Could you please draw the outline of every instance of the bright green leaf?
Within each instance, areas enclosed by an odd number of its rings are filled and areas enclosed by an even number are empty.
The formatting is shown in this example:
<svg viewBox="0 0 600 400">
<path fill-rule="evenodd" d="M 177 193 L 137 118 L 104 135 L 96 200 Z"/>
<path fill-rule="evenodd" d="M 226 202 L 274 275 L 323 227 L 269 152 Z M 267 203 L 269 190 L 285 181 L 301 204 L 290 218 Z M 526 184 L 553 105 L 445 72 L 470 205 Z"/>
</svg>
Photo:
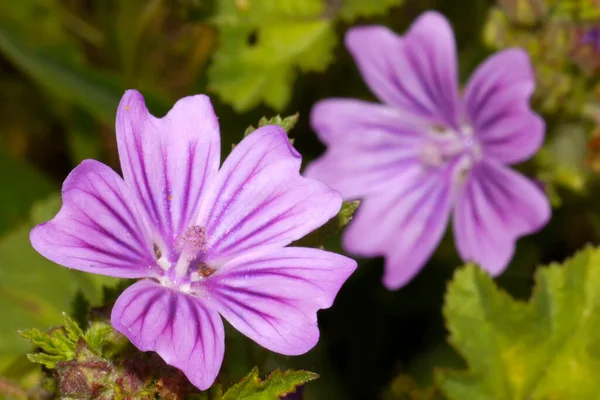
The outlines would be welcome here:
<svg viewBox="0 0 600 400">
<path fill-rule="evenodd" d="M 63 322 L 66 333 L 70 341 L 76 342 L 83 336 L 83 332 L 77 323 L 72 319 L 65 313 L 63 313 Z"/>
<path fill-rule="evenodd" d="M 322 17 L 325 7 L 321 0 L 279 0 L 266 2 L 225 0 L 218 2 L 218 11 L 214 21 L 220 31 L 220 45 L 214 56 L 212 65 L 209 71 L 209 88 L 238 111 L 245 111 L 263 102 L 276 110 L 281 110 L 287 105 L 291 97 L 291 87 L 296 78 L 298 71 L 323 71 L 333 60 L 332 51 L 337 41 L 332 22 Z"/>
<path fill-rule="evenodd" d="M 350 21 L 362 16 L 363 17 L 370 17 L 383 14 L 388 11 L 389 8 L 399 6 L 403 3 L 404 0 L 344 0 L 341 4 L 340 16 L 343 18 Z"/>
<path fill-rule="evenodd" d="M 600 381 L 597 374 L 600 369 L 600 261 L 600 249 L 587 248 L 562 265 L 555 264 L 538 270 L 536 274 L 536 284 L 531 300 L 527 303 L 515 300 L 496 286 L 491 278 L 482 270 L 471 265 L 458 271 L 448 289 L 444 311 L 450 333 L 450 342 L 465 358 L 469 366 L 467 371 L 446 370 L 438 374 L 438 382 L 449 399 L 491 400 L 597 399 L 600 392 Z"/>
<path fill-rule="evenodd" d="M 282 396 L 287 394 L 294 393 L 297 387 L 318 378 L 317 374 L 311 372 L 290 370 L 283 372 L 277 370 L 273 372 L 264 380 L 260 380 L 258 369 L 254 368 L 247 376 L 228 390 L 223 397 L 223 400 L 277 400 Z"/>
<path fill-rule="evenodd" d="M 104 322 L 94 322 L 85 333 L 84 338 L 87 343 L 91 349 L 95 351 L 99 354 L 102 354 L 102 350 L 105 344 L 108 340 L 108 337 L 114 330 L 111 325 Z"/>
<path fill-rule="evenodd" d="M 64 355 L 52 355 L 44 353 L 32 353 L 27 355 L 27 357 L 31 362 L 41 364 L 48 368 L 52 369 L 55 368 L 57 363 L 61 361 L 66 361 L 71 358 Z"/>
</svg>

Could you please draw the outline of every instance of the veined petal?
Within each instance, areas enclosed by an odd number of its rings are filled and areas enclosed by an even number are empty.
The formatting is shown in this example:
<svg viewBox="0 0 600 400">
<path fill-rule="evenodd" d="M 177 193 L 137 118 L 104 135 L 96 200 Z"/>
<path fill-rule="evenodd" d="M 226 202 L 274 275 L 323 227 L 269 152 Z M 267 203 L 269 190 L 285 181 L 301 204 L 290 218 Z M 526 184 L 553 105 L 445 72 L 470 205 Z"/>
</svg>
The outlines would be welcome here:
<svg viewBox="0 0 600 400">
<path fill-rule="evenodd" d="M 163 286 L 150 280 L 141 280 L 125 290 L 117 300 L 112 310 L 111 323 L 117 330 L 125 335 L 138 348 L 143 351 L 156 351 L 168 364 L 180 369 L 195 386 L 203 391 L 211 386 L 219 372 L 224 354 L 224 327 L 218 313 L 205 305 L 204 300 Z"/>
<path fill-rule="evenodd" d="M 220 140 L 218 122 L 208 97 L 203 95 L 181 98 L 164 118 L 156 118 L 148 112 L 142 95 L 138 91 L 130 90 L 125 93 L 118 108 L 116 128 L 119 153 L 124 177 L 126 182 L 143 202 L 148 214 L 165 240 L 168 249 L 164 249 L 172 252 L 176 238 L 194 222 L 206 189 L 216 174 L 220 163 Z"/>
<path fill-rule="evenodd" d="M 206 262 L 217 265 L 244 252 L 260 247 L 282 247 L 300 238 L 325 223 L 339 211 L 342 202 L 340 194 L 318 181 L 301 177 L 299 171 L 301 161 L 300 156 L 291 145 L 284 130 L 273 125 L 260 128 L 247 137 L 235 148 L 222 166 L 211 194 L 211 201 L 206 203 L 208 207 L 201 211 L 197 225 L 205 226 L 208 240 Z"/>
<path fill-rule="evenodd" d="M 332 99 L 318 102 L 311 112 L 311 122 L 319 137 L 330 146 L 324 156 L 309 165 L 303 176 L 321 180 L 333 188 L 341 192 L 345 199 L 355 199 L 384 189 L 395 184 L 400 175 L 398 171 L 404 168 L 409 163 L 415 163 L 427 138 L 424 121 L 388 106 L 354 100 L 338 99 Z"/>
<path fill-rule="evenodd" d="M 529 100 L 535 89 L 535 79 L 533 70 L 527 53 L 520 49 L 509 49 L 500 52 L 487 59 L 476 71 L 470 80 L 465 91 L 465 113 L 473 125 L 475 133 L 483 147 L 484 157 L 491 157 L 503 163 L 511 164 L 527 160 L 537 152 L 543 143 L 545 127 L 544 121 L 530 109 Z"/>
<path fill-rule="evenodd" d="M 153 240 L 149 221 L 140 202 L 121 178 L 107 166 L 94 160 L 85 160 L 69 174 L 63 185 L 62 192 L 63 205 L 59 213 L 50 221 L 37 226 L 31 231 L 30 238 L 33 247 L 45 257 L 54 262 L 67 267 L 98 274 L 126 278 L 137 278 L 149 276 L 156 263 L 153 253 Z"/>
<path fill-rule="evenodd" d="M 458 251 L 464 260 L 476 262 L 494 276 L 501 273 L 506 267 L 513 256 L 516 240 L 521 236 L 533 233 L 541 229 L 550 219 L 551 210 L 548 200 L 542 191 L 532 182 L 509 168 L 492 161 L 482 161 L 473 168 L 464 187 L 458 196 L 454 214 L 454 233 Z"/>
<path fill-rule="evenodd" d="M 370 26 L 354 28 L 346 34 L 346 45 L 353 56 L 366 82 L 376 95 L 384 102 L 412 112 L 453 128 L 458 128 L 458 81 L 456 48 L 452 30 L 447 20 L 438 12 L 426 12 L 416 20 L 404 37 L 399 36 L 383 26 Z"/>
<path fill-rule="evenodd" d="M 404 177 L 404 183 L 386 192 L 366 198 L 361 204 L 343 239 L 344 247 L 351 253 L 366 256 L 385 256 L 386 260 L 383 282 L 390 289 L 398 289 L 410 281 L 428 260 L 443 237 L 449 218 L 453 197 L 451 191 L 451 171 L 447 169 L 439 170 L 429 170 L 415 165 Z"/>
<path fill-rule="evenodd" d="M 286 355 L 294 355 L 303 354 L 316 345 L 319 335 L 316 312 L 320 309 L 330 308 L 341 286 L 356 268 L 356 262 L 344 256 L 316 249 L 287 247 L 262 253 L 249 253 L 226 264 L 211 277 L 202 283 L 202 289 L 207 291 L 223 317 L 241 332 L 267 349 Z"/>
</svg>

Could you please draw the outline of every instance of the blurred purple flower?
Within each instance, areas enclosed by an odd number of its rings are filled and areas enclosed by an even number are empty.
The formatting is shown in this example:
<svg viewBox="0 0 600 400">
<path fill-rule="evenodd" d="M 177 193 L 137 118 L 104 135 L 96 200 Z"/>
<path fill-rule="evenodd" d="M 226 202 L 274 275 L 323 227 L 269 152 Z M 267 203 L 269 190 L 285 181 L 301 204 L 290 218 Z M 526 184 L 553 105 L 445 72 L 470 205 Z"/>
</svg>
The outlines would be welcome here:
<svg viewBox="0 0 600 400">
<path fill-rule="evenodd" d="M 384 105 L 348 99 L 326 99 L 312 109 L 312 125 L 328 149 L 325 155 L 307 168 L 306 176 L 319 179 L 341 192 L 345 199 L 364 199 L 344 236 L 344 246 L 349 252 L 369 257 L 382 255 L 386 257 L 384 284 L 391 289 L 399 288 L 411 280 L 427 261 L 442 238 L 452 212 L 454 235 L 462 259 L 477 262 L 494 276 L 503 271 L 513 256 L 516 238 L 537 231 L 547 223 L 551 213 L 548 199 L 535 184 L 506 166 L 530 159 L 542 145 L 545 129 L 543 120 L 530 110 L 529 99 L 534 90 L 535 80 L 527 54 L 519 49 L 509 49 L 493 55 L 479 67 L 460 97 L 457 76 L 457 57 L 452 30 L 446 19 L 436 12 L 427 12 L 416 21 L 405 36 L 399 37 L 385 27 L 370 26 L 351 29 L 346 36 L 346 44 L 356 61 L 364 79 Z"/>
<path fill-rule="evenodd" d="M 118 146 L 124 179 L 102 163 L 92 160 L 83 161 L 65 180 L 62 191 L 64 205 L 55 218 L 34 228 L 31 233 L 31 244 L 45 257 L 64 266 L 88 272 L 124 278 L 142 278 L 119 297 L 112 311 L 112 325 L 143 351 L 155 351 L 169 364 L 181 369 L 198 389 L 207 389 L 217 376 L 224 355 L 224 329 L 219 313 L 240 331 L 267 349 L 287 355 L 303 354 L 318 342 L 317 310 L 330 307 L 340 287 L 357 266 L 354 260 L 314 248 L 284 247 L 320 226 L 336 214 L 342 205 L 340 195 L 319 182 L 299 176 L 301 157 L 289 143 L 286 133 L 275 125 L 258 129 L 239 144 L 220 168 L 220 137 L 217 119 L 209 99 L 204 95 L 182 98 L 164 118 L 158 119 L 149 114 L 142 97 L 137 91 L 127 91 L 119 106 L 116 125 Z"/>
<path fill-rule="evenodd" d="M 589 45 L 593 47 L 595 53 L 600 53 L 600 27 L 591 27 L 583 32 L 580 39 L 581 44 L 585 45 Z"/>
</svg>

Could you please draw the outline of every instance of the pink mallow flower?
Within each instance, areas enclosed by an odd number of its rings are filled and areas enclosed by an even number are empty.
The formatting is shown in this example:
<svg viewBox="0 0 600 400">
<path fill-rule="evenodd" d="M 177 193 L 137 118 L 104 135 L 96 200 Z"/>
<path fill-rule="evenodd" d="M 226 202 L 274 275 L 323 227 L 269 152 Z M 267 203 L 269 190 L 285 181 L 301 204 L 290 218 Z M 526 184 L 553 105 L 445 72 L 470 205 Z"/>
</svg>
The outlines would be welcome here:
<svg viewBox="0 0 600 400">
<path fill-rule="evenodd" d="M 344 256 L 317 249 L 285 246 L 322 225 L 336 214 L 341 206 L 341 195 L 320 182 L 299 176 L 301 158 L 288 141 L 286 133 L 277 126 L 263 126 L 244 139 L 232 152 L 220 169 L 220 136 L 218 122 L 208 97 L 201 95 L 180 99 L 165 117 L 160 119 L 149 114 L 141 94 L 132 90 L 125 93 L 117 112 L 116 131 L 123 178 L 101 162 L 85 160 L 66 178 L 62 188 L 63 206 L 55 218 L 34 228 L 31 233 L 31 243 L 37 251 L 50 260 L 67 267 L 98 274 L 140 280 L 125 290 L 114 306 L 111 317 L 112 325 L 142 351 L 155 351 L 169 364 L 182 370 L 193 384 L 203 391 L 213 383 L 219 371 L 224 355 L 224 326 L 219 314 L 241 332 L 267 349 L 286 355 L 297 355 L 309 351 L 319 340 L 316 310 L 330 307 L 342 284 L 356 268 L 356 262 Z"/>
<path fill-rule="evenodd" d="M 409 282 L 429 259 L 442 238 L 452 213 L 454 236 L 459 253 L 465 261 L 474 261 L 494 276 L 501 273 L 512 258 L 517 238 L 537 231 L 548 222 L 551 212 L 547 198 L 535 184 L 507 166 L 531 158 L 543 143 L 544 121 L 530 109 L 529 99 L 534 91 L 534 76 L 527 54 L 519 49 L 509 49 L 495 54 L 478 67 L 461 96 L 459 91 L 455 42 L 450 25 L 443 16 L 435 12 L 427 12 L 418 19 L 404 36 L 398 36 L 383 26 L 368 26 L 351 29 L 346 36 L 346 44 L 366 82 L 383 104 L 347 99 L 328 99 L 320 102 L 312 109 L 311 122 L 320 139 L 328 146 L 326 154 L 309 166 L 304 176 L 319 179 L 341 192 L 345 199 L 363 199 L 361 204 L 343 239 L 345 248 L 352 253 L 368 257 L 385 256 L 386 262 L 383 282 L 390 289 L 397 289 Z"/>
</svg>

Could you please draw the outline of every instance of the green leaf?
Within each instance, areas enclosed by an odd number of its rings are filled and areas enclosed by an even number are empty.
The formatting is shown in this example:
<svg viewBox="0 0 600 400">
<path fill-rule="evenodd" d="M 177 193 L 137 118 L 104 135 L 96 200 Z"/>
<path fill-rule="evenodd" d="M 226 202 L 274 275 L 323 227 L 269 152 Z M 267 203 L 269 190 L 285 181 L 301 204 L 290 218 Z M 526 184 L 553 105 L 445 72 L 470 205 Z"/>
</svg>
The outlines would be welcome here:
<svg viewBox="0 0 600 400">
<path fill-rule="evenodd" d="M 67 336 L 71 341 L 76 343 L 83 336 L 83 332 L 77 323 L 72 319 L 65 313 L 63 313 L 63 321 L 64 327 L 66 331 Z"/>
<path fill-rule="evenodd" d="M 220 31 L 220 45 L 214 55 L 212 64 L 209 71 L 209 88 L 239 112 L 248 110 L 263 102 L 276 110 L 281 110 L 287 105 L 291 97 L 291 87 L 296 78 L 298 71 L 323 71 L 333 60 L 332 52 L 337 41 L 332 22 L 322 18 L 325 8 L 321 0 L 278 0 L 266 2 L 257 1 L 249 2 L 225 0 L 218 2 L 218 10 L 214 22 Z"/>
<path fill-rule="evenodd" d="M 107 324 L 108 323 L 98 321 L 93 323 L 90 327 L 85 333 L 84 338 L 87 343 L 92 350 L 97 352 L 98 354 L 102 354 L 103 346 L 108 342 L 109 336 L 114 330 L 111 325 Z"/>
<path fill-rule="evenodd" d="M 116 110 L 119 100 L 123 93 L 121 78 L 117 75 L 98 71 L 87 68 L 59 54 L 32 46 L 26 39 L 27 25 L 19 25 L 0 19 L 0 52 L 17 67 L 57 98 L 77 106 L 91 115 L 110 126 L 114 124 Z M 140 88 L 143 92 L 149 106 L 158 108 L 161 110 L 168 109 L 164 99 L 151 90 L 144 90 Z M 70 143 L 74 151 L 80 151 L 84 154 L 90 151 L 89 144 L 90 136 L 71 139 L 79 142 Z"/>
<path fill-rule="evenodd" d="M 108 123 L 112 124 L 115 117 L 115 112 L 120 96 L 120 91 L 115 86 L 115 81 L 111 79 L 51 54 L 31 47 L 24 42 L 22 29 L 8 24 L 0 24 L 0 51 L 11 61 L 39 84 L 56 96 L 61 99 L 78 105 L 97 118 Z"/>
<path fill-rule="evenodd" d="M 2 196 L 0 196 L 0 236 L 19 223 L 27 219 L 31 207 L 34 202 L 45 198 L 51 194 L 55 189 L 51 181 L 40 172 L 36 170 L 21 160 L 15 158 L 9 153 L 0 150 L 0 182 L 2 182 Z"/>
<path fill-rule="evenodd" d="M 287 134 L 291 131 L 298 121 L 299 117 L 299 113 L 295 114 L 284 118 L 282 118 L 278 115 L 269 119 L 262 117 L 259 121 L 258 128 L 269 125 L 277 125 L 284 129 Z M 244 133 L 244 137 L 248 136 L 248 135 L 256 130 L 253 126 L 249 126 Z"/>
<path fill-rule="evenodd" d="M 410 375 L 402 374 L 395 378 L 383 396 L 383 400 L 436 400 L 441 399 L 439 393 L 435 387 L 423 389 L 420 388 L 415 380 Z"/>
<path fill-rule="evenodd" d="M 532 26 L 539 22 L 545 15 L 548 10 L 548 8 L 544 0 L 499 0 L 498 2 L 513 22 L 528 26 Z"/>
<path fill-rule="evenodd" d="M 254 368 L 248 375 L 239 382 L 227 390 L 222 400 L 277 400 L 282 396 L 289 394 L 294 393 L 297 387 L 318 378 L 317 374 L 311 372 L 290 370 L 283 372 L 277 370 L 273 372 L 264 380 L 260 381 L 258 368 Z"/>
<path fill-rule="evenodd" d="M 554 264 L 537 270 L 533 295 L 528 303 L 514 299 L 495 285 L 493 281 L 483 270 L 471 265 L 457 271 L 449 287 L 444 308 L 444 313 L 450 333 L 450 342 L 465 358 L 469 366 L 467 371 L 446 370 L 438 374 L 438 383 L 449 399 L 497 400 L 597 399 L 600 392 L 600 381 L 597 374 L 600 369 L 600 278 L 600 249 L 586 248 L 562 265 Z"/>
<path fill-rule="evenodd" d="M 48 368 L 52 369 L 55 368 L 57 363 L 61 361 L 66 361 L 72 358 L 64 354 L 56 355 L 52 355 L 44 353 L 32 353 L 26 355 L 30 362 L 41 364 Z"/>
<path fill-rule="evenodd" d="M 344 0 L 341 7 L 340 14 L 343 19 L 351 21 L 359 17 L 371 17 L 383 14 L 387 12 L 389 8 L 400 6 L 404 0 L 371 0 L 367 1 L 363 0 Z"/>
</svg>

